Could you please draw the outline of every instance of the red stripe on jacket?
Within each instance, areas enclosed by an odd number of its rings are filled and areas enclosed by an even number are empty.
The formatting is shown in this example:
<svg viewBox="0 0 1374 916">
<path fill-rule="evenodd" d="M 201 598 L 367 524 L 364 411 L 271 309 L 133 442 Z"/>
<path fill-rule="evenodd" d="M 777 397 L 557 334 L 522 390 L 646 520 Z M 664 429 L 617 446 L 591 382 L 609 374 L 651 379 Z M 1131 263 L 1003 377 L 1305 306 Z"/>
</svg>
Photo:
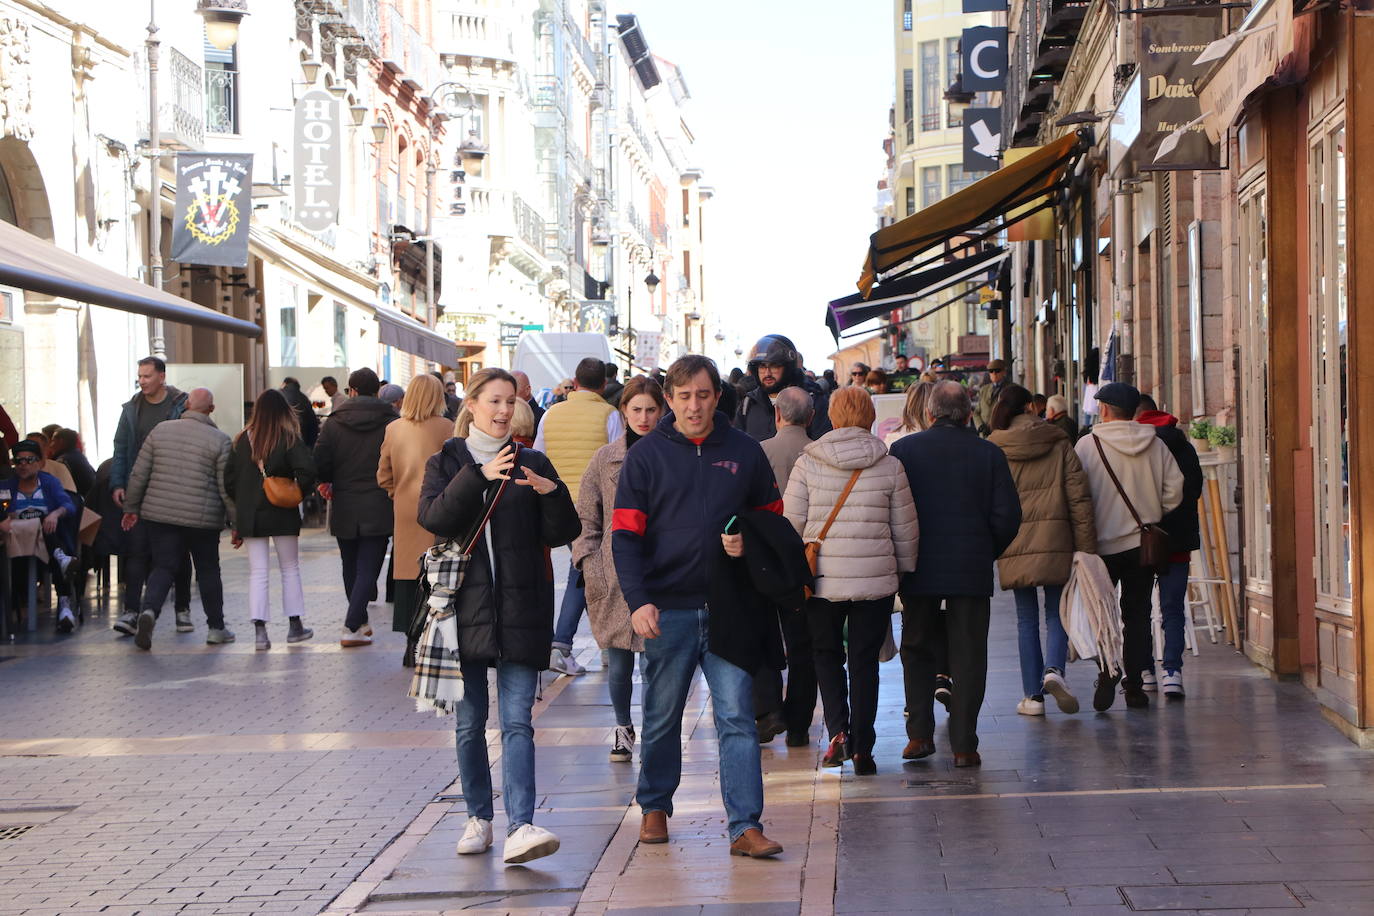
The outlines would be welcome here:
<svg viewBox="0 0 1374 916">
<path fill-rule="evenodd" d="M 765 511 L 772 512 L 778 515 L 783 515 L 784 507 L 784 501 L 779 499 L 762 506 L 757 507 L 757 511 Z"/>
<path fill-rule="evenodd" d="M 613 511 L 612 526 L 612 531 L 626 531 L 641 537 L 645 534 L 647 527 L 647 514 L 641 510 L 620 508 Z"/>
</svg>

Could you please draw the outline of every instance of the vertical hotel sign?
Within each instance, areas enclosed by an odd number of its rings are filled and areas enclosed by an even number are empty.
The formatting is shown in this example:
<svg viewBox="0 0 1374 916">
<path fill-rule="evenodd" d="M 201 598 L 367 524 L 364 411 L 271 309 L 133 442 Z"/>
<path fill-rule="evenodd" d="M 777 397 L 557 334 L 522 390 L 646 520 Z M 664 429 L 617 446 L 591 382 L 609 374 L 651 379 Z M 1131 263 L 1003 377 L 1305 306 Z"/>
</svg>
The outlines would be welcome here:
<svg viewBox="0 0 1374 916">
<path fill-rule="evenodd" d="M 302 96 L 296 105 L 294 115 L 293 181 L 295 219 L 304 228 L 313 232 L 325 231 L 338 222 L 341 186 L 342 163 L 340 102 L 329 91 L 313 89 Z"/>
<path fill-rule="evenodd" d="M 176 160 L 176 205 L 170 258 L 176 262 L 201 265 L 242 267 L 247 265 L 249 229 L 251 213 L 251 154 L 218 154 L 178 153 Z"/>
<path fill-rule="evenodd" d="M 1198 84 L 1210 68 L 1209 64 L 1198 65 L 1194 62 L 1221 33 L 1221 10 L 1213 9 L 1202 12 L 1140 15 L 1141 126 L 1136 157 L 1138 170 L 1204 170 L 1220 168 L 1220 148 L 1210 140 L 1204 127 Z M 1166 145 L 1165 141 L 1177 133 L 1176 145 Z"/>
</svg>

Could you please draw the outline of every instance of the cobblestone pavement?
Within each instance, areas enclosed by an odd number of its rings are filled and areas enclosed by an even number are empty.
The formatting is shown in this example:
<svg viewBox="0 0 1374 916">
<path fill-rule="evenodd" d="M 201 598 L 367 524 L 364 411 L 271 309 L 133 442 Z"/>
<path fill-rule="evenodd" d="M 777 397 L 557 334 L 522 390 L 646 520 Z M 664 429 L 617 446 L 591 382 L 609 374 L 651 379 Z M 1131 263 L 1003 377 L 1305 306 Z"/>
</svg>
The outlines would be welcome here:
<svg viewBox="0 0 1374 916">
<path fill-rule="evenodd" d="M 312 643 L 286 648 L 284 621 L 273 624 L 274 650 L 255 654 L 245 604 L 246 560 L 225 549 L 228 619 L 243 641 L 217 649 L 203 646 L 204 630 L 175 635 L 165 614 L 148 654 L 112 634 L 98 609 L 75 637 L 38 636 L 0 649 L 0 913 L 482 912 L 628 914 L 1014 913 L 1243 912 L 1290 909 L 1327 914 L 1374 913 L 1374 753 L 1358 749 L 1323 722 L 1317 706 L 1299 685 L 1274 683 L 1224 645 L 1187 659 L 1188 700 L 1139 711 L 1020 717 L 1014 610 L 1008 597 L 995 599 L 988 698 L 980 727 L 984 765 L 979 771 L 953 770 L 942 724 L 937 757 L 905 764 L 900 665 L 884 664 L 876 778 L 816 768 L 822 736 L 809 748 L 764 747 L 767 832 L 787 848 L 779 860 L 758 862 L 727 856 L 709 698 L 698 680 L 684 723 L 685 768 L 669 845 L 637 846 L 638 812 L 630 804 L 637 767 L 608 761 L 611 719 L 603 672 L 550 680 L 537 707 L 539 821 L 560 834 L 563 850 L 527 866 L 502 868 L 496 855 L 459 858 L 451 853 L 465 816 L 454 780 L 451 722 L 417 714 L 404 694 L 408 673 L 398 666 L 401 637 L 385 632 L 389 606 L 374 605 L 378 644 L 345 652 L 335 642 L 342 612 L 333 542 L 316 531 L 302 541 Z M 1088 707 L 1092 672 L 1076 664 L 1069 681 Z M 598 657 L 583 628 L 578 655 L 595 670 Z M 498 772 L 499 739 L 489 732 Z"/>
</svg>

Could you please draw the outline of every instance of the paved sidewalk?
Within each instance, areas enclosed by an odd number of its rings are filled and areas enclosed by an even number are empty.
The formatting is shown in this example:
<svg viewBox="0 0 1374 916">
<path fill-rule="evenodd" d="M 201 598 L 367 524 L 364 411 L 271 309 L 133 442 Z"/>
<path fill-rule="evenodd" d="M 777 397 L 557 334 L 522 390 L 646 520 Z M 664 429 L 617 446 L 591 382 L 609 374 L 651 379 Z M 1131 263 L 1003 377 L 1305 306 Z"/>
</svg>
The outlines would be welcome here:
<svg viewBox="0 0 1374 916">
<path fill-rule="evenodd" d="M 465 817 L 453 759 L 451 721 L 414 713 L 386 605 L 373 606 L 379 644 L 345 652 L 336 641 L 342 610 L 333 542 L 316 532 L 305 540 L 304 565 L 313 642 L 287 649 L 284 622 L 273 624 L 274 651 L 253 653 L 245 605 L 246 561 L 225 549 L 228 618 L 243 642 L 218 649 L 203 646 L 204 631 L 175 635 L 165 615 L 150 653 L 137 652 L 96 616 L 74 637 L 0 646 L 0 896 L 3 913 L 445 912 L 623 914 L 1021 913 L 1237 912 L 1291 909 L 1324 913 L 1374 913 L 1374 754 L 1356 748 L 1321 720 L 1317 706 L 1299 685 L 1274 683 L 1224 645 L 1187 659 L 1188 700 L 1136 711 L 1091 712 L 1089 666 L 1073 665 L 1068 677 L 1088 711 L 1033 720 L 1014 714 L 1019 693 L 1013 603 L 995 599 L 989 695 L 981 724 L 983 769 L 953 770 L 942 723 L 937 757 L 905 764 L 900 664 L 884 664 L 876 778 L 817 768 L 822 736 L 809 748 L 764 747 L 767 832 L 787 848 L 775 862 L 728 856 L 708 695 L 697 679 L 684 723 L 685 775 L 667 846 L 638 847 L 638 811 L 630 803 L 638 766 L 608 761 L 612 721 L 603 672 L 546 681 L 536 712 L 539 821 L 561 835 L 562 851 L 526 866 L 502 868 L 497 855 L 458 858 L 452 851 Z M 584 626 L 576 646 L 583 663 L 600 667 Z M 489 732 L 499 791 L 499 736 Z"/>
</svg>

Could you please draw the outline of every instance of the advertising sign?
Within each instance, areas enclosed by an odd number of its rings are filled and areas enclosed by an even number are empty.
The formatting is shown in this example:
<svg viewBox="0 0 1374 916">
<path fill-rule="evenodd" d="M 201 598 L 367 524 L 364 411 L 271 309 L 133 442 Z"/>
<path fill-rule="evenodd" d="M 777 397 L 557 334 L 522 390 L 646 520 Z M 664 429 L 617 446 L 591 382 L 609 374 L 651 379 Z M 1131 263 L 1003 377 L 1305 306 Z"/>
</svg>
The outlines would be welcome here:
<svg viewBox="0 0 1374 916">
<path fill-rule="evenodd" d="M 1001 91 L 1005 89 L 1008 55 L 1007 51 L 1008 31 L 1005 27 L 980 26 L 963 29 L 960 45 L 962 64 L 962 85 L 965 91 L 973 92 L 990 91 Z"/>
<path fill-rule="evenodd" d="M 967 108 L 963 114 L 963 169 L 965 173 L 993 171 L 1000 167 L 999 156 L 1001 148 L 1001 110 L 996 108 Z"/>
<path fill-rule="evenodd" d="M 295 106 L 294 119 L 293 182 L 295 219 L 302 227 L 315 232 L 327 230 L 337 223 L 342 180 L 342 139 L 340 101 L 324 89 L 313 89 L 302 96 Z"/>
<path fill-rule="evenodd" d="M 515 347 L 519 342 L 520 337 L 525 328 L 522 324 L 502 322 L 499 329 L 500 339 L 500 346 L 505 347 Z"/>
<path fill-rule="evenodd" d="M 653 369 L 659 366 L 662 335 L 660 331 L 638 331 L 635 337 L 635 364 L 646 369 Z"/>
<path fill-rule="evenodd" d="M 1221 11 L 1168 15 L 1140 16 L 1141 129 L 1136 159 L 1139 170 L 1203 170 L 1220 168 L 1221 157 L 1220 148 L 1210 140 L 1204 126 L 1197 82 L 1212 68 L 1206 63 L 1199 66 L 1195 61 L 1221 33 Z"/>
<path fill-rule="evenodd" d="M 178 153 L 176 159 L 176 204 L 174 214 L 170 260 L 191 264 L 242 267 L 247 265 L 249 229 L 251 210 L 251 154 Z"/>
</svg>

